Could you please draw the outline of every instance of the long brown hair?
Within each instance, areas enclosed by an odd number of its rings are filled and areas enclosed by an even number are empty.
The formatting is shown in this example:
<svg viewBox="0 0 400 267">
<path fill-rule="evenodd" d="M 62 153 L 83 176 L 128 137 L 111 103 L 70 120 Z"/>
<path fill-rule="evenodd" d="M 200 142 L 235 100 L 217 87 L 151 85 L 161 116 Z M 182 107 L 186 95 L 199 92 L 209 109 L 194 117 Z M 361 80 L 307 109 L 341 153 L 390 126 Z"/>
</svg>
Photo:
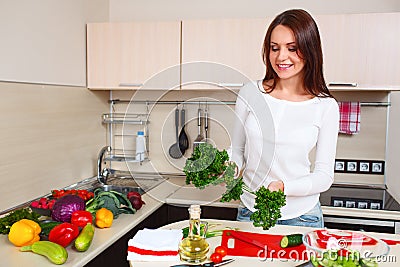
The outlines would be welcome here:
<svg viewBox="0 0 400 267">
<path fill-rule="evenodd" d="M 268 86 L 270 89 L 266 92 L 272 92 L 275 88 L 279 78 L 273 69 L 269 58 L 271 37 L 271 33 L 276 26 L 281 25 L 288 27 L 293 31 L 298 53 L 301 54 L 305 62 L 303 74 L 303 86 L 308 93 L 315 96 L 319 96 L 332 97 L 326 85 L 323 73 L 323 59 L 320 35 L 316 23 L 309 13 L 304 10 L 298 9 L 293 9 L 285 11 L 277 16 L 271 23 L 267 31 L 264 41 L 262 53 L 264 63 L 266 66 L 266 74 L 263 80 L 264 85 L 268 81 L 273 80 L 273 84 Z"/>
</svg>

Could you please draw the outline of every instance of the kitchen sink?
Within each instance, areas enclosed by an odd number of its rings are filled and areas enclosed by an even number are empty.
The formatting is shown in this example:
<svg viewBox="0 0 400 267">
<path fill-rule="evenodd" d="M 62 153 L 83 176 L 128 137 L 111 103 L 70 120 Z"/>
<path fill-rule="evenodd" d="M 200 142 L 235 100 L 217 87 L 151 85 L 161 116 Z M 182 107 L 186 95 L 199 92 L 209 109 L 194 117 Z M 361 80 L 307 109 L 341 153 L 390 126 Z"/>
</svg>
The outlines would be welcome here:
<svg viewBox="0 0 400 267">
<path fill-rule="evenodd" d="M 105 184 L 107 185 L 100 185 L 96 187 L 94 187 L 92 191 L 97 190 L 95 189 L 100 188 L 104 190 L 105 191 L 115 191 L 123 194 L 127 194 L 129 192 L 137 192 L 141 194 L 141 195 L 145 193 L 145 191 L 139 186 L 125 186 L 111 185 Z"/>
</svg>

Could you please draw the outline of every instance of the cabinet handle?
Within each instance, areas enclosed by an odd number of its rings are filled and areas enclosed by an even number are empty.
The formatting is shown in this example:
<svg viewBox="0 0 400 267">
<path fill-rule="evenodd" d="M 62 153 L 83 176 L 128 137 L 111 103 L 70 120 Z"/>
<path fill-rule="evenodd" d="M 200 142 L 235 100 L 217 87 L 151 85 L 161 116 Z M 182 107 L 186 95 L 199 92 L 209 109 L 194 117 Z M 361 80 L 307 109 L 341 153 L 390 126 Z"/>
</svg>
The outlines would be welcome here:
<svg viewBox="0 0 400 267">
<path fill-rule="evenodd" d="M 119 86 L 122 87 L 139 87 L 143 86 L 143 83 L 120 83 Z"/>
<path fill-rule="evenodd" d="M 244 83 L 218 83 L 217 85 L 221 87 L 240 87 L 244 86 Z"/>
<path fill-rule="evenodd" d="M 352 87 L 357 87 L 357 83 L 348 82 L 350 83 L 342 82 L 331 82 L 327 85 L 330 86 L 337 86 Z"/>
</svg>

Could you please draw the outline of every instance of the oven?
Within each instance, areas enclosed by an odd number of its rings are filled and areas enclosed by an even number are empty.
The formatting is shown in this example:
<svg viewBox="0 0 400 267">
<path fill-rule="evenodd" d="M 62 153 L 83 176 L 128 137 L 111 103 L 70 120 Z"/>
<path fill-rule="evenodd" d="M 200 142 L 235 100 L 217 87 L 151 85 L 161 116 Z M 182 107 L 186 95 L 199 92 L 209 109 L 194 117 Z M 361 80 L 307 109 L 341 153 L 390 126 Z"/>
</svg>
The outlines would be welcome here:
<svg viewBox="0 0 400 267">
<path fill-rule="evenodd" d="M 400 211 L 400 204 L 389 194 L 384 185 L 347 184 L 341 183 L 335 183 L 329 190 L 321 194 L 320 199 L 321 205 L 326 206 L 338 207 L 343 209 L 350 208 L 364 209 L 379 210 Z M 388 233 L 400 233 L 400 215 L 397 220 L 393 220 L 377 218 L 346 216 L 324 215 L 325 226 L 329 228 L 366 231 Z"/>
</svg>

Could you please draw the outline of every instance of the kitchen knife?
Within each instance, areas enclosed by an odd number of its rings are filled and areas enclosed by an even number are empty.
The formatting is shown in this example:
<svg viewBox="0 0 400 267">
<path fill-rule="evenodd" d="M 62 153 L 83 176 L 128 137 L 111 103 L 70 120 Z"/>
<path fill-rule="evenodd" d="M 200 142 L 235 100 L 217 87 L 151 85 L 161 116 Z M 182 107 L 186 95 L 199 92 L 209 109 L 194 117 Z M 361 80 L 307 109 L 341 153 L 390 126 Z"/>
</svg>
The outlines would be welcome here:
<svg viewBox="0 0 400 267">
<path fill-rule="evenodd" d="M 226 259 L 219 263 L 209 262 L 207 263 L 194 265 L 190 264 L 183 264 L 173 265 L 169 267 L 216 267 L 224 265 L 230 263 L 234 261 L 234 259 Z"/>
<path fill-rule="evenodd" d="M 306 261 L 308 262 L 305 262 L 295 266 L 296 267 L 314 267 L 314 266 L 311 261 Z"/>
</svg>

